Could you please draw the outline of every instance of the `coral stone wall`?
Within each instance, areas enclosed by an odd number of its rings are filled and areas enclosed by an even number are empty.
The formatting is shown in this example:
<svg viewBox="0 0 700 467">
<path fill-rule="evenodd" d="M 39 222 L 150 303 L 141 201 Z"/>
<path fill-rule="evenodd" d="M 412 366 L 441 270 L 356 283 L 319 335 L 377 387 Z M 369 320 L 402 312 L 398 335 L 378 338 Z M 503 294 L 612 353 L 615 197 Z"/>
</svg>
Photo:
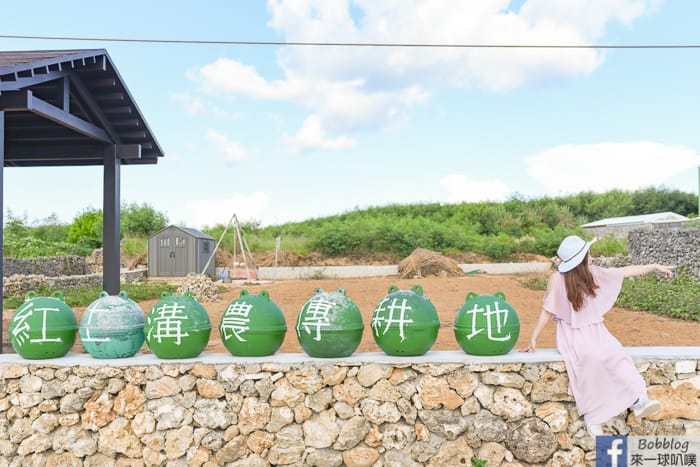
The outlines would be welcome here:
<svg viewBox="0 0 700 467">
<path fill-rule="evenodd" d="M 400 358 L 377 354 L 359 354 L 343 360 L 312 359 L 296 353 L 257 358 L 238 358 L 216 353 L 185 361 L 162 361 L 149 354 L 120 360 L 98 360 L 81 354 L 48 361 L 26 361 L 15 355 L 0 355 L 0 466 L 116 465 L 249 466 L 285 465 L 302 466 L 441 466 L 470 465 L 472 454 L 488 460 L 488 466 L 546 465 L 551 466 L 594 465 L 594 443 L 567 392 L 568 380 L 563 362 L 555 350 L 542 350 L 532 354 L 513 353 L 497 357 L 472 357 L 460 352 L 431 352 L 424 357 Z M 605 425 L 608 433 L 700 436 L 700 348 L 628 348 L 650 388 L 650 395 L 663 401 L 663 410 L 651 420 L 641 420 L 624 412 Z"/>
<path fill-rule="evenodd" d="M 80 275 L 90 274 L 90 272 L 85 258 L 77 255 L 68 255 L 64 256 L 44 257 L 25 259 L 20 259 L 3 257 L 3 276 L 8 277 L 14 275 L 20 275 L 39 274 L 49 276 Z"/>
<path fill-rule="evenodd" d="M 659 231 L 636 230 L 630 233 L 628 244 L 629 259 L 631 264 L 638 264 L 655 263 L 688 266 L 695 275 L 700 279 L 700 228 L 678 228 Z"/>
</svg>

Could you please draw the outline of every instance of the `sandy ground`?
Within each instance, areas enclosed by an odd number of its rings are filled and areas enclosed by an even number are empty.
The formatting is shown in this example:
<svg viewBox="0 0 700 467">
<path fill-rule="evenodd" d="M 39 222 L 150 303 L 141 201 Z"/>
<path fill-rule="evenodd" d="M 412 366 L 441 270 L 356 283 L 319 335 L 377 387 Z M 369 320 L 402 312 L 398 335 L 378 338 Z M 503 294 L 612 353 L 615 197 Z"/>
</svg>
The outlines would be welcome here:
<svg viewBox="0 0 700 467">
<path fill-rule="evenodd" d="M 288 330 L 279 352 L 303 352 L 298 342 L 294 327 L 299 310 L 317 287 L 329 292 L 343 287 L 348 295 L 358 306 L 362 313 L 365 327 L 362 340 L 357 352 L 380 352 L 381 350 L 375 342 L 369 325 L 374 308 L 387 293 L 389 286 L 395 285 L 402 289 L 409 289 L 416 284 L 423 286 L 424 295 L 430 299 L 437 309 L 441 323 L 438 338 L 431 350 L 459 350 L 452 328 L 457 311 L 465 303 L 467 293 L 492 294 L 498 291 L 505 293 L 507 303 L 512 305 L 518 314 L 522 329 L 515 349 L 525 346 L 530 335 L 541 306 L 543 291 L 532 290 L 521 285 L 526 276 L 474 275 L 457 278 L 431 278 L 402 280 L 397 277 L 329 280 L 296 280 L 262 284 L 222 284 L 227 290 L 218 301 L 202 303 L 210 315 L 213 329 L 205 352 L 228 353 L 222 343 L 218 329 L 222 314 L 230 302 L 238 298 L 243 287 L 251 293 L 258 293 L 265 288 L 270 294 L 271 298 L 285 313 Z M 700 323 L 662 317 L 651 314 L 615 308 L 606 317 L 607 328 L 626 346 L 695 346 L 700 339 Z M 538 348 L 555 348 L 555 326 L 552 322 L 545 329 L 538 342 Z M 14 310 L 6 310 L 3 322 L 4 342 L 7 342 L 7 326 Z M 144 312 L 148 312 L 158 300 L 152 300 L 139 303 Z M 78 338 L 72 351 L 79 352 L 83 350 Z M 79 320 L 85 308 L 75 308 Z M 145 343 L 142 352 L 148 352 Z"/>
</svg>

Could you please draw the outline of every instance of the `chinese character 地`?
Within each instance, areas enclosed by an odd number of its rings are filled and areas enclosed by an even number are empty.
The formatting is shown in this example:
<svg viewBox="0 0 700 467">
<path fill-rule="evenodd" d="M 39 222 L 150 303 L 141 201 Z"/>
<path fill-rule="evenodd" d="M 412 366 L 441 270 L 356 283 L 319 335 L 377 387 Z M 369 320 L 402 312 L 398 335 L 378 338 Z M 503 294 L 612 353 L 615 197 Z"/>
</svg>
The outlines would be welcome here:
<svg viewBox="0 0 700 467">
<path fill-rule="evenodd" d="M 248 325 L 250 321 L 249 314 L 253 306 L 252 304 L 244 302 L 235 302 L 230 304 L 224 313 L 221 325 L 222 336 L 225 341 L 235 336 L 238 341 L 243 342 L 247 342 L 245 338 L 241 335 L 250 329 Z"/>
<path fill-rule="evenodd" d="M 300 318 L 299 326 L 303 327 L 307 334 L 311 334 L 312 331 L 311 327 L 315 328 L 315 336 L 312 338 L 317 341 L 321 341 L 321 328 L 330 326 L 329 311 L 333 308 L 335 304 L 322 298 L 315 298 L 310 301 L 306 310 Z"/>
<path fill-rule="evenodd" d="M 181 338 L 189 336 L 188 332 L 182 332 L 182 327 L 183 321 L 189 319 L 187 315 L 183 313 L 186 305 L 174 304 L 164 304 L 149 313 L 149 321 L 155 321 L 155 326 L 150 327 L 147 339 L 156 338 L 160 344 L 163 338 L 175 338 L 175 345 L 181 345 Z M 153 332 L 155 327 L 155 333 Z"/>
<path fill-rule="evenodd" d="M 476 304 L 471 310 L 467 310 L 467 314 L 471 316 L 471 322 L 472 332 L 465 337 L 470 340 L 485 330 L 477 327 L 477 317 L 481 312 L 486 317 L 486 323 L 487 339 L 491 341 L 508 341 L 511 337 L 510 333 L 501 337 L 502 328 L 507 324 L 509 309 L 499 309 L 499 302 L 493 302 L 493 310 L 490 305 L 486 305 L 485 309 Z M 493 335 L 494 327 L 497 335 Z"/>
<path fill-rule="evenodd" d="M 395 324 L 399 327 L 399 334 L 402 343 L 405 340 L 404 325 L 413 323 L 413 319 L 406 319 L 406 312 L 412 310 L 412 307 L 407 305 L 407 299 L 395 297 L 391 299 L 385 297 L 380 303 L 375 310 L 375 315 L 372 321 L 371 325 L 375 332 L 375 335 L 379 336 L 379 328 L 384 324 L 385 326 L 382 335 L 386 334 L 392 325 Z M 397 305 L 400 299 L 401 303 Z M 384 315 L 388 312 L 388 316 Z M 390 301 L 389 305 L 386 304 Z"/>
</svg>

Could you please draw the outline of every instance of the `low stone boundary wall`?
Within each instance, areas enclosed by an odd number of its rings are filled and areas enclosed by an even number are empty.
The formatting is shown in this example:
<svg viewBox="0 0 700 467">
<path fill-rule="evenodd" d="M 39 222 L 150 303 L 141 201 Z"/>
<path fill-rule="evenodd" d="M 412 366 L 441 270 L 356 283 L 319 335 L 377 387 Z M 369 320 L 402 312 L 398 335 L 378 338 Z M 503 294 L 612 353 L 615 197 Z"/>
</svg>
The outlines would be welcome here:
<svg viewBox="0 0 700 467">
<path fill-rule="evenodd" d="M 211 353 L 192 360 L 163 361 L 150 354 L 123 359 L 99 360 L 83 354 L 42 361 L 27 361 L 16 355 L 0 355 L 0 466 L 116 465 L 259 466 L 275 465 L 314 466 L 441 466 L 470 465 L 472 454 L 488 460 L 488 467 L 537 465 L 556 466 L 594 465 L 595 446 L 567 391 L 568 381 L 563 361 L 554 349 L 525 354 L 516 352 L 496 357 L 473 357 L 457 351 L 430 352 L 422 357 L 403 358 L 371 353 L 357 354 L 345 359 L 313 359 L 301 354 L 279 354 L 268 357 L 243 358 Z M 644 421 L 624 412 L 604 427 L 608 433 L 700 436 L 700 347 L 628 349 L 650 388 L 650 396 L 662 400 L 662 412 Z"/>
<path fill-rule="evenodd" d="M 33 274 L 31 275 L 15 275 L 3 278 L 3 296 L 20 296 L 25 294 L 31 290 L 38 291 L 41 287 L 54 288 L 63 291 L 67 289 L 75 288 L 100 286 L 103 282 L 103 273 L 92 274 L 54 277 Z M 141 282 L 147 279 L 147 269 L 144 268 L 131 271 L 124 271 L 120 273 L 120 283 L 125 284 L 131 284 Z"/>
<path fill-rule="evenodd" d="M 28 275 L 39 274 L 53 277 L 58 276 L 85 275 L 90 273 L 87 263 L 86 258 L 75 255 L 67 255 L 65 256 L 43 257 L 26 259 L 22 259 L 3 257 L 3 276 L 8 277 L 14 275 Z"/>
<path fill-rule="evenodd" d="M 342 278 L 378 277 L 398 275 L 398 265 L 356 265 L 354 266 L 320 266 L 298 267 L 259 267 L 257 271 L 257 278 L 261 280 L 286 280 L 293 279 Z M 552 265 L 548 262 L 528 262 L 526 263 L 493 263 L 459 264 L 460 268 L 466 273 L 510 274 L 536 272 L 548 272 Z"/>
</svg>

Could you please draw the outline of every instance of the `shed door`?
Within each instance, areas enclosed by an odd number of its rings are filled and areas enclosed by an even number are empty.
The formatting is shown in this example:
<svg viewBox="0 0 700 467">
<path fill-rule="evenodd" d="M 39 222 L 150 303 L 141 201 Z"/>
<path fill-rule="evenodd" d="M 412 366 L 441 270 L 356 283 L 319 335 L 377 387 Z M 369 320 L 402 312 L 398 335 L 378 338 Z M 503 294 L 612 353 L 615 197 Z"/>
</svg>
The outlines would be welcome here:
<svg viewBox="0 0 700 467">
<path fill-rule="evenodd" d="M 187 245 L 186 238 L 176 235 L 164 236 L 159 239 L 158 270 L 158 274 L 162 276 L 185 276 L 187 273 Z"/>
<path fill-rule="evenodd" d="M 175 236 L 175 247 L 174 251 L 175 253 L 174 270 L 176 276 L 186 276 L 187 272 L 187 241 L 186 237 Z"/>
</svg>

